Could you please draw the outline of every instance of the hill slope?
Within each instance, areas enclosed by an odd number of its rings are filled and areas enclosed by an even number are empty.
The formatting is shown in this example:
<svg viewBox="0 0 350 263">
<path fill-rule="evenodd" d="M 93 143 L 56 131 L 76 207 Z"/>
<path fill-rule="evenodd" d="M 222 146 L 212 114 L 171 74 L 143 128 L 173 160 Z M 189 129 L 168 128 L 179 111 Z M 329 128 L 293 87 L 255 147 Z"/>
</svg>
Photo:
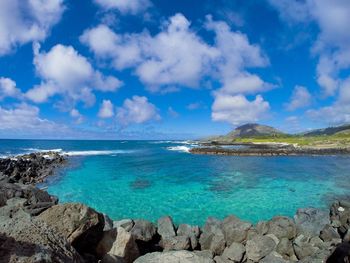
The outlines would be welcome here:
<svg viewBox="0 0 350 263">
<path fill-rule="evenodd" d="M 281 135 L 284 134 L 283 132 L 270 126 L 264 125 L 255 124 L 251 123 L 252 124 L 246 124 L 238 127 L 233 131 L 226 135 L 225 137 L 234 138 L 250 137 L 271 136 Z"/>
<path fill-rule="evenodd" d="M 322 129 L 318 129 L 307 132 L 302 135 L 307 136 L 314 136 L 329 135 L 346 134 L 350 134 L 350 124 L 347 124 L 343 125 L 334 127 L 330 127 Z"/>
</svg>

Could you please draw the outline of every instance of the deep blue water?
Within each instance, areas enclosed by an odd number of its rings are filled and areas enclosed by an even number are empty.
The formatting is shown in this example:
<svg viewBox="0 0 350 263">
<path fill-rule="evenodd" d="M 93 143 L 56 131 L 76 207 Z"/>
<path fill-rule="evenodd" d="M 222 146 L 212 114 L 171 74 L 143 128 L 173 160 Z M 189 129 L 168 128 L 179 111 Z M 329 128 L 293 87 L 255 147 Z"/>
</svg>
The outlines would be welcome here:
<svg viewBox="0 0 350 263">
<path fill-rule="evenodd" d="M 184 142 L 156 141 L 50 141 L 28 140 L 0 140 L 0 156 L 4 156 L 40 150 L 56 149 L 70 156 L 70 165 L 48 180 L 43 186 L 47 186 L 50 193 L 58 196 L 61 202 L 81 202 L 107 214 L 115 220 L 125 218 L 143 218 L 154 221 L 162 215 L 171 215 L 177 223 L 203 224 L 208 216 L 224 217 L 229 214 L 234 214 L 242 218 L 253 222 L 269 219 L 275 215 L 284 215 L 293 216 L 297 208 L 311 206 L 325 208 L 337 197 L 350 194 L 350 156 L 248 157 L 192 155 L 185 151 L 189 145 Z"/>
</svg>

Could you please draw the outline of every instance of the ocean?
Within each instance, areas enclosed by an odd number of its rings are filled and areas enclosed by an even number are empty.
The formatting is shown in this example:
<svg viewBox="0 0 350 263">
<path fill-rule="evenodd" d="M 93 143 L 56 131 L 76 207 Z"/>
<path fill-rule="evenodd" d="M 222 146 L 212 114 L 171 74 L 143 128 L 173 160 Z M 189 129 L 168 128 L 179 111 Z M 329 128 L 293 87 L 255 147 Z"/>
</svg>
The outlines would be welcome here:
<svg viewBox="0 0 350 263">
<path fill-rule="evenodd" d="M 61 202 L 81 202 L 109 215 L 114 220 L 126 218 L 141 218 L 153 221 L 164 215 L 171 215 L 177 224 L 184 223 L 203 225 L 207 217 L 213 216 L 221 219 L 228 215 L 233 214 L 243 219 L 255 223 L 261 220 L 267 220 L 276 215 L 293 216 L 298 208 L 311 206 L 326 209 L 334 199 L 350 195 L 350 156 L 304 156 L 252 157 L 195 155 L 188 153 L 189 148 L 197 146 L 188 141 L 84 141 L 26 140 L 0 140 L 0 157 L 39 151 L 55 150 L 68 156 L 70 163 L 38 187 L 46 187 L 49 193 L 58 196 Z"/>
</svg>

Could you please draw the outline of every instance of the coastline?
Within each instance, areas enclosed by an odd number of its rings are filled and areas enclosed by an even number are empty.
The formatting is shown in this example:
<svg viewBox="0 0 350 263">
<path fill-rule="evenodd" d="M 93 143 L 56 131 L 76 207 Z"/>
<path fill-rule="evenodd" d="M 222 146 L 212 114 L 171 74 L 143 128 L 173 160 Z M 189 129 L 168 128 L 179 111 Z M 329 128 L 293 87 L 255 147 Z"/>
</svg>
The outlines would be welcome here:
<svg viewBox="0 0 350 263">
<path fill-rule="evenodd" d="M 17 262 L 18 257 L 34 263 L 38 254 L 52 259 L 43 262 L 110 262 L 167 262 L 294 262 L 321 262 L 335 253 L 336 248 L 345 246 L 350 239 L 349 227 L 350 213 L 350 202 L 338 201 L 333 204 L 328 212 L 313 208 L 299 209 L 293 218 L 277 216 L 269 221 L 262 221 L 254 225 L 231 215 L 222 220 L 209 218 L 203 227 L 182 224 L 176 227 L 169 216 L 160 218 L 156 224 L 145 220 L 129 219 L 114 222 L 104 215 L 82 204 L 59 204 L 57 197 L 51 196 L 45 191 L 38 189 L 34 185 L 44 180 L 55 171 L 66 164 L 67 159 L 59 153 L 37 153 L 0 160 L 0 190 L 0 220 L 5 223 L 0 227 L 1 239 L 5 245 L 0 251 L 0 255 L 8 257 L 8 262 Z M 40 242 L 45 243 L 42 237 L 49 234 L 55 240 L 51 248 L 43 249 Z M 32 255 L 22 255 L 14 244 L 35 248 Z M 29 229 L 33 230 L 32 223 L 39 232 L 36 240 L 31 239 L 32 232 L 22 233 Z M 31 241 L 31 246 L 26 246 L 24 241 Z M 64 243 L 65 249 L 57 250 Z"/>
</svg>

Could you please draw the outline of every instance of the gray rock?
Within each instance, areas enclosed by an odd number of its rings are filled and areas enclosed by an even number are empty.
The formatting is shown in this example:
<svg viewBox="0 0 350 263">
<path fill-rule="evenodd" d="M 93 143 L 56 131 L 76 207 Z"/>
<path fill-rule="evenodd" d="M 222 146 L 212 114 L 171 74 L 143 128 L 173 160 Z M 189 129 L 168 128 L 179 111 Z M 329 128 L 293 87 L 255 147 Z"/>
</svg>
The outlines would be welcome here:
<svg viewBox="0 0 350 263">
<path fill-rule="evenodd" d="M 267 233 L 273 234 L 278 238 L 280 239 L 285 237 L 289 239 L 290 240 L 296 237 L 296 228 L 295 224 L 292 219 L 282 216 L 277 216 L 268 222 L 268 229 Z"/>
<path fill-rule="evenodd" d="M 229 247 L 226 247 L 222 255 L 222 258 L 232 260 L 230 261 L 237 262 L 241 262 L 243 258 L 245 251 L 245 246 L 240 243 L 233 242 Z"/>
<path fill-rule="evenodd" d="M 110 251 L 116 239 L 117 235 L 117 230 L 118 229 L 114 228 L 113 229 L 106 231 L 103 232 L 103 236 L 101 240 L 99 242 L 96 248 L 96 253 L 101 257 L 106 254 Z"/>
<path fill-rule="evenodd" d="M 260 263 L 285 263 L 292 262 L 284 259 L 283 258 L 283 257 L 276 252 L 273 252 L 271 253 L 261 260 Z"/>
<path fill-rule="evenodd" d="M 37 218 L 33 218 L 21 208 L 17 206 L 11 206 L 11 200 L 9 200 L 6 206 L 0 207 L 0 261 L 12 263 L 20 262 L 33 263 L 45 262 L 50 263 L 74 263 L 83 262 L 81 257 L 69 243 L 66 238 L 55 231 L 42 221 Z"/>
<path fill-rule="evenodd" d="M 171 251 L 167 252 L 156 252 L 147 254 L 136 259 L 135 263 L 214 263 L 213 259 L 211 258 L 207 258 L 196 255 L 196 253 L 187 251 Z"/>
<path fill-rule="evenodd" d="M 303 209 L 299 209 L 294 217 L 295 222 L 297 227 L 297 234 L 302 234 L 305 236 L 313 237 L 319 235 L 321 230 L 328 224 L 330 224 L 330 221 L 328 212 L 313 208 L 307 208 Z"/>
<path fill-rule="evenodd" d="M 130 219 L 124 219 L 117 221 L 113 221 L 113 228 L 116 228 L 121 227 L 125 229 L 126 231 L 130 231 L 133 227 L 134 225 L 134 221 Z"/>
<path fill-rule="evenodd" d="M 210 250 L 216 255 L 221 255 L 225 248 L 226 243 L 224 234 L 221 228 L 221 222 L 215 218 L 209 217 L 206 222 L 199 240 L 200 245 L 202 250 Z"/>
<path fill-rule="evenodd" d="M 268 255 L 275 249 L 276 245 L 275 241 L 271 238 L 266 236 L 257 236 L 252 239 L 247 241 L 246 246 L 246 250 L 247 258 L 250 260 L 257 262 L 263 258 Z"/>
<path fill-rule="evenodd" d="M 180 236 L 185 236 L 189 237 L 192 249 L 196 249 L 198 246 L 198 239 L 200 234 L 200 230 L 198 226 L 192 226 L 185 224 L 180 224 L 177 230 L 177 235 Z"/>
<path fill-rule="evenodd" d="M 0 207 L 7 205 L 6 204 L 7 198 L 4 192 L 0 192 Z"/>
<path fill-rule="evenodd" d="M 117 230 L 118 234 L 116 239 L 112 246 L 111 250 L 107 253 L 109 254 L 122 259 L 127 263 L 133 263 L 135 259 L 139 257 L 140 254 L 136 243 L 134 238 L 131 233 L 126 231 L 124 228 L 120 227 Z"/>
<path fill-rule="evenodd" d="M 228 259 L 226 259 L 221 256 L 215 256 L 214 259 L 215 263 L 231 263 L 234 262 Z"/>
<path fill-rule="evenodd" d="M 201 257 L 208 258 L 213 258 L 214 256 L 213 252 L 209 250 L 200 250 L 202 251 L 195 250 L 197 251 L 193 251 L 196 255 Z"/>
<path fill-rule="evenodd" d="M 103 214 L 104 220 L 104 224 L 105 222 L 103 230 L 104 232 L 113 229 L 113 221 L 107 216 L 109 215 Z"/>
<path fill-rule="evenodd" d="M 185 236 L 174 236 L 172 237 L 162 238 L 160 242 L 160 246 L 165 250 L 163 251 L 180 250 L 187 250 L 191 248 L 190 241 L 189 237 Z"/>
<path fill-rule="evenodd" d="M 252 226 L 252 224 L 248 222 L 242 221 L 238 218 L 232 215 L 225 218 L 222 223 L 222 228 L 225 238 L 227 245 L 229 246 L 234 242 L 240 243 L 246 240 L 248 231 Z"/>
<path fill-rule="evenodd" d="M 173 237 L 176 236 L 175 229 L 172 218 L 169 216 L 165 216 L 160 218 L 159 218 L 157 222 L 157 230 L 159 235 L 163 238 Z"/>
<path fill-rule="evenodd" d="M 294 248 L 293 247 L 292 242 L 287 238 L 285 237 L 281 239 L 276 248 L 276 252 L 278 252 L 284 259 L 288 259 L 295 258 Z"/>
<path fill-rule="evenodd" d="M 265 235 L 268 231 L 269 230 L 269 226 L 268 222 L 264 221 L 259 221 L 256 226 L 256 228 L 257 232 L 261 235 Z"/>
<path fill-rule="evenodd" d="M 324 242 L 330 241 L 334 239 L 340 239 L 340 235 L 338 233 L 336 229 L 329 225 L 327 225 L 321 230 L 320 237 Z"/>
<path fill-rule="evenodd" d="M 64 204 L 56 205 L 48 209 L 39 215 L 38 217 L 55 230 L 62 235 L 67 238 L 70 243 L 81 253 L 90 253 L 95 250 L 96 246 L 103 236 L 104 219 L 102 214 L 98 213 L 93 209 L 81 204 L 75 203 L 70 203 L 68 204 Z"/>
<path fill-rule="evenodd" d="M 105 255 L 104 255 L 100 262 L 101 263 L 125 263 L 125 262 L 122 258 L 107 254 Z"/>
<path fill-rule="evenodd" d="M 151 222 L 144 220 L 136 220 L 134 223 L 134 225 L 131 231 L 132 235 L 135 236 L 136 240 L 139 240 L 147 242 L 152 240 L 155 237 L 156 233 L 156 228 Z"/>
<path fill-rule="evenodd" d="M 319 250 L 319 248 L 314 246 L 309 242 L 310 240 L 310 238 L 303 235 L 299 235 L 294 241 L 293 244 L 294 250 L 296 255 L 299 260 L 303 259 L 307 257 L 312 256 L 318 252 Z"/>
</svg>

